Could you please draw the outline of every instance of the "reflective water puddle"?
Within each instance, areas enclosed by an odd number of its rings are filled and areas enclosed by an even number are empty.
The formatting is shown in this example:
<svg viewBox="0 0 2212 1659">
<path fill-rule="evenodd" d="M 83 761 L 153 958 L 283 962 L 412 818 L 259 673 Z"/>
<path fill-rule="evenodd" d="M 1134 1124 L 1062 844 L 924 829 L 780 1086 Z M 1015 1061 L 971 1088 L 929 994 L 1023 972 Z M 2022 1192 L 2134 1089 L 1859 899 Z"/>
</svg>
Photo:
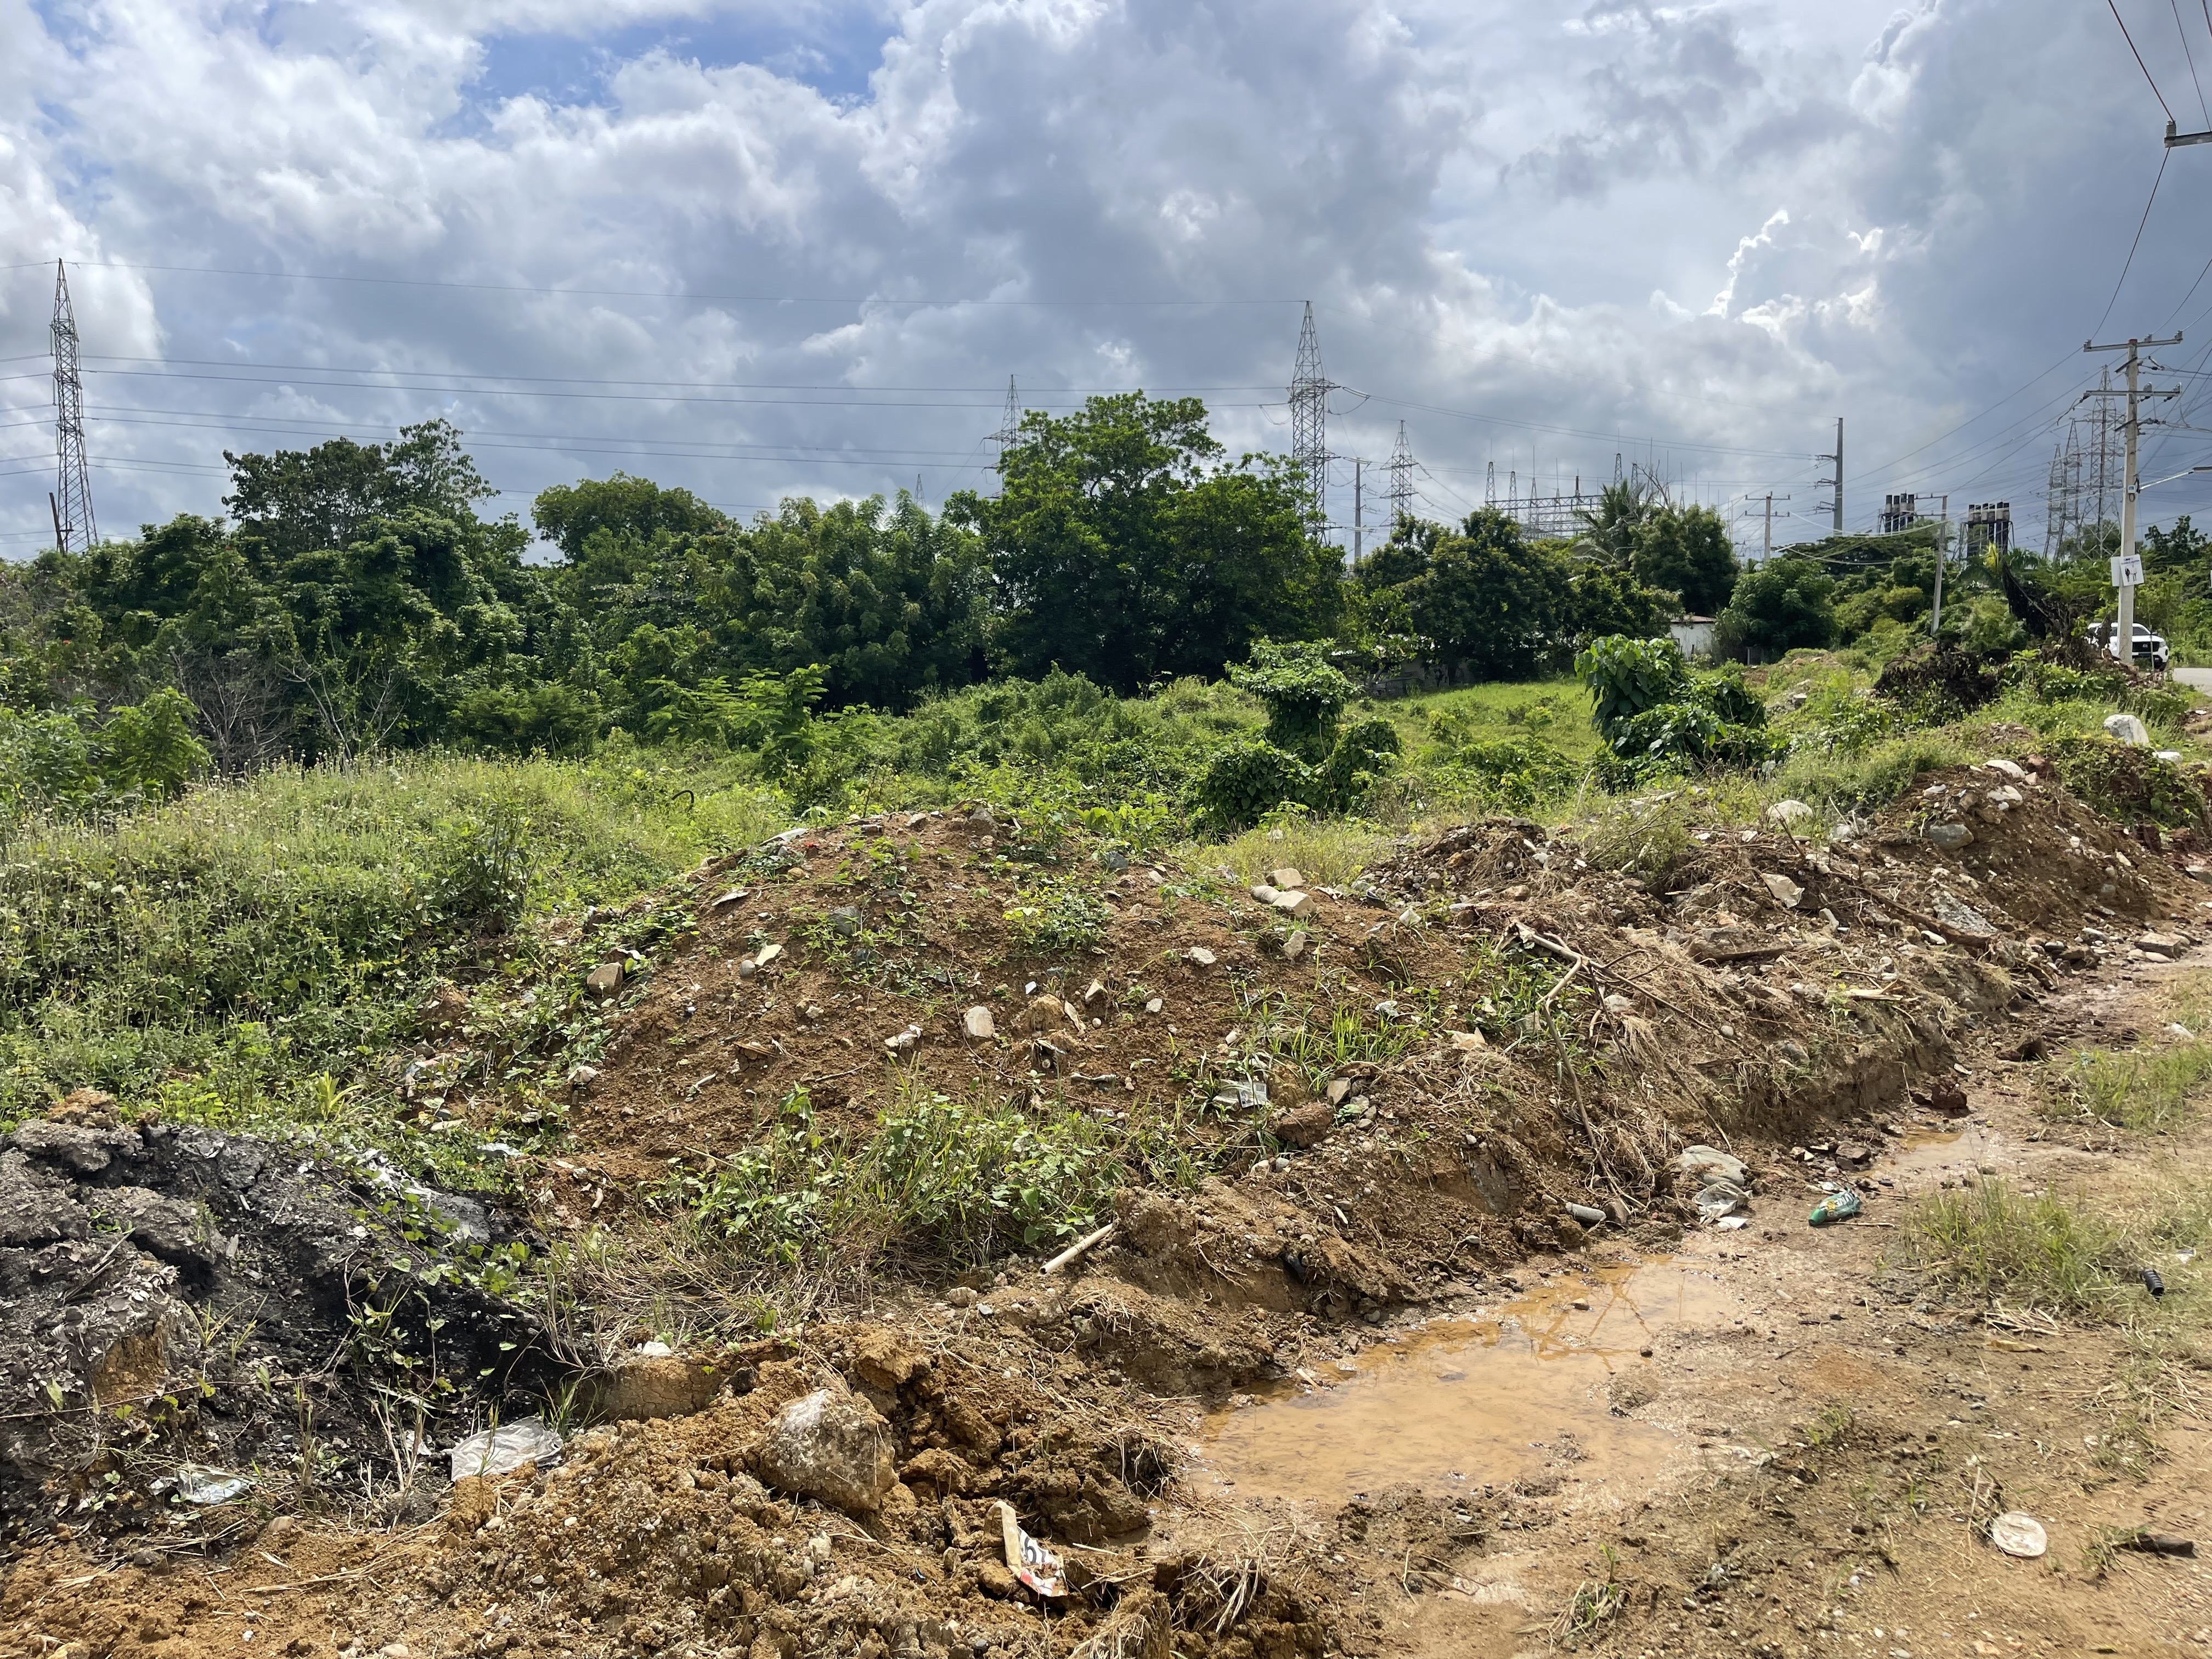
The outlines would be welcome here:
<svg viewBox="0 0 2212 1659">
<path fill-rule="evenodd" d="M 1669 1431 L 1613 1413 L 1614 1374 L 1650 1363 L 1638 1352 L 1663 1330 L 1728 1326 L 1743 1308 L 1710 1272 L 1665 1261 L 1569 1276 L 1473 1319 L 1444 1320 L 1362 1350 L 1349 1372 L 1316 1372 L 1317 1383 L 1207 1417 L 1200 1434 L 1200 1462 L 1216 1481 L 1242 1496 L 1300 1499 L 1330 1507 L 1405 1480 L 1439 1495 L 1523 1481 L 1547 1465 L 1572 1462 L 1576 1480 L 1633 1486 L 1658 1471 L 1680 1443 Z"/>
</svg>

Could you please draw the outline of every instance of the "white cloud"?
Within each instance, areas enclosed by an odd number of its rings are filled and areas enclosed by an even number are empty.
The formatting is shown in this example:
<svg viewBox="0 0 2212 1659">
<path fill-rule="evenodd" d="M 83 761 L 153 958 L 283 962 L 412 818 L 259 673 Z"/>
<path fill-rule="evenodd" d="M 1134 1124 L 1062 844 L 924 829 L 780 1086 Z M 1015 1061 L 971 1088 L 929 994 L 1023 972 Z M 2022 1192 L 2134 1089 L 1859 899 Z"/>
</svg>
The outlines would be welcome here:
<svg viewBox="0 0 2212 1659">
<path fill-rule="evenodd" d="M 1316 301 L 1331 373 L 1372 397 L 1335 423 L 1339 447 L 1381 457 L 1404 417 L 1440 513 L 1480 497 L 1483 470 L 1596 474 L 1631 451 L 1717 495 L 1806 481 L 1841 411 L 1878 463 L 2006 396 L 2096 322 L 2156 161 L 2156 112 L 2115 31 L 2057 0 L 1653 6 L 1606 0 L 1571 15 L 1520 0 L 918 0 L 901 7 L 695 0 L 328 1 L 91 0 L 70 12 L 1 1 L 0 168 L 0 263 L 74 258 L 94 425 L 104 525 L 212 507 L 222 484 L 218 455 L 452 412 L 518 508 L 544 483 L 625 465 L 746 507 L 779 495 L 979 483 L 1006 374 L 1056 405 L 1109 386 L 1209 390 L 1229 447 L 1276 447 L 1300 300 Z M 1891 475 L 1911 487 L 2028 494 L 2045 441 L 2029 414 L 2065 387 L 2060 377 Z M 2212 248 L 2191 240 L 2212 188 L 2181 153 L 2112 325 L 2157 325 Z M 1 380 L 0 539 L 0 552 L 33 548 L 44 511 L 43 383 Z M 191 380 L 191 359 L 408 370 L 409 386 Z M 51 274 L 0 272 L 0 357 L 41 350 Z M 334 283 L 101 268 L 97 261 L 386 279 Z M 803 387 L 884 387 L 858 400 Z"/>
</svg>

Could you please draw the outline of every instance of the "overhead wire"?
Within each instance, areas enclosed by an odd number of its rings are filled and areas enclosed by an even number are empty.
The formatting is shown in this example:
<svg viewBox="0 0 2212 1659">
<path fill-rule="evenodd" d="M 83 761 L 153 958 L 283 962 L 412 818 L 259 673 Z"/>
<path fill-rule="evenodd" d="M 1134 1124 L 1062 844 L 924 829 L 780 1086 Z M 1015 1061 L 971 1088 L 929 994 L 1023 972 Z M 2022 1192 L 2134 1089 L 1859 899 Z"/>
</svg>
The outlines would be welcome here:
<svg viewBox="0 0 2212 1659">
<path fill-rule="evenodd" d="M 2186 37 L 2186 31 L 2182 23 L 2177 0 L 2169 0 L 2191 79 L 2200 101 L 2200 111 L 2203 114 L 2208 127 L 2212 127 L 2212 106 L 2207 105 L 2201 83 L 2198 80 L 2191 52 Z"/>
<path fill-rule="evenodd" d="M 2157 86 L 2118 11 L 2115 0 L 2108 0 L 2108 6 L 2122 33 L 2123 36 L 2161 107 L 2170 121 L 2173 121 L 2172 112 Z"/>
<path fill-rule="evenodd" d="M 2159 166 L 2133 240 L 2112 295 L 2091 334 L 2100 331 L 2110 315 L 2131 267 L 2156 197 L 2171 151 L 2162 149 Z"/>
</svg>

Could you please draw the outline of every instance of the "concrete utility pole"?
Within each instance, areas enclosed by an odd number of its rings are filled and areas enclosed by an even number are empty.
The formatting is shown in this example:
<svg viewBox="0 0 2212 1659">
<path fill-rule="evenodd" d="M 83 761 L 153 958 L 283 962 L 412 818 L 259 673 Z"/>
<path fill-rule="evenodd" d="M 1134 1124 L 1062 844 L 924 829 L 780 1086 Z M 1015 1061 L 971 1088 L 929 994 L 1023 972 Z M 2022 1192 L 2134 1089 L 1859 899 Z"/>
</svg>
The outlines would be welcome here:
<svg viewBox="0 0 2212 1659">
<path fill-rule="evenodd" d="M 1362 556 L 1364 519 L 1364 459 L 1355 456 L 1352 459 L 1353 473 L 1352 559 L 1356 565 Z"/>
<path fill-rule="evenodd" d="M 2180 343 L 2182 334 L 2167 338 L 2136 338 L 2100 345 L 2085 341 L 2084 352 L 2124 351 L 2126 415 L 2123 428 L 2124 460 L 2120 552 L 2111 562 L 2111 578 L 2118 592 L 2118 615 L 2111 647 L 2114 657 L 2132 666 L 2135 588 L 2142 582 L 2142 566 L 2136 552 L 2136 499 L 2139 489 L 2137 459 L 2141 402 L 2146 398 L 2178 397 L 2179 389 L 2156 390 L 2141 386 L 2141 351 L 2145 348 Z"/>
<path fill-rule="evenodd" d="M 1936 548 L 1936 565 L 1934 591 L 1931 609 L 1931 638 L 1940 634 L 1945 563 L 1949 532 L 1947 492 L 1941 496 L 1942 514 Z"/>
</svg>

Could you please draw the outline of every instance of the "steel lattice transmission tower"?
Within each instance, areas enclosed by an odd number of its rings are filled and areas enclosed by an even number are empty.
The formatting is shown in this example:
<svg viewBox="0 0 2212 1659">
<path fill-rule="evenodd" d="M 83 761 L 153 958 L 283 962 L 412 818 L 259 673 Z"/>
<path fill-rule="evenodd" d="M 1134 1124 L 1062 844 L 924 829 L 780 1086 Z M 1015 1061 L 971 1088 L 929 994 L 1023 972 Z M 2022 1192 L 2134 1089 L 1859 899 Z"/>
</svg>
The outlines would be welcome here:
<svg viewBox="0 0 2212 1659">
<path fill-rule="evenodd" d="M 88 550 L 98 539 L 89 489 L 83 425 L 82 395 L 78 358 L 78 337 L 64 265 L 58 260 L 54 310 L 51 328 L 58 465 L 58 489 L 50 495 L 58 549 L 63 552 Z"/>
<path fill-rule="evenodd" d="M 997 444 L 1003 489 L 1003 472 L 1005 459 L 1008 449 L 1018 441 L 1023 410 L 1017 389 L 1015 377 L 1010 374 L 1005 409 L 1000 427 L 988 436 L 988 441 Z"/>
<path fill-rule="evenodd" d="M 1291 427 L 1291 459 L 1303 469 L 1311 490 L 1311 523 L 1316 532 L 1327 526 L 1326 496 L 1329 456 L 1327 436 L 1328 396 L 1334 388 L 1323 372 L 1316 326 L 1310 301 L 1305 304 L 1292 380 L 1288 392 Z"/>
<path fill-rule="evenodd" d="M 1401 419 L 1395 444 L 1388 464 L 1389 480 L 1389 489 L 1394 534 L 1401 525 L 1412 517 L 1414 492 L 1413 479 L 1416 465 L 1409 446 L 1405 423 Z"/>
</svg>

